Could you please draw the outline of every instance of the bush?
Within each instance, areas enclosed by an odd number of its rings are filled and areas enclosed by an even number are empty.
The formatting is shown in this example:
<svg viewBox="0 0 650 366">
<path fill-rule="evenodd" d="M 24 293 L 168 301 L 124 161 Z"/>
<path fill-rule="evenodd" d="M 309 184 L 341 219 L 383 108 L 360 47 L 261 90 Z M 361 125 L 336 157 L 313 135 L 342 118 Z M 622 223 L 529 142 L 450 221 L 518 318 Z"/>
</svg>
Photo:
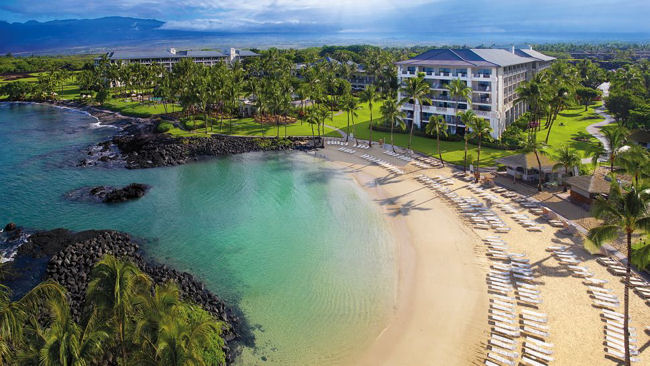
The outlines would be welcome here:
<svg viewBox="0 0 650 366">
<path fill-rule="evenodd" d="M 183 121 L 183 126 L 188 130 L 194 130 L 196 129 L 205 127 L 205 122 L 201 120 L 191 119 Z"/>
<path fill-rule="evenodd" d="M 169 131 L 172 129 L 173 125 L 172 123 L 164 121 L 161 121 L 156 127 L 156 131 L 159 133 L 164 133 Z"/>
</svg>

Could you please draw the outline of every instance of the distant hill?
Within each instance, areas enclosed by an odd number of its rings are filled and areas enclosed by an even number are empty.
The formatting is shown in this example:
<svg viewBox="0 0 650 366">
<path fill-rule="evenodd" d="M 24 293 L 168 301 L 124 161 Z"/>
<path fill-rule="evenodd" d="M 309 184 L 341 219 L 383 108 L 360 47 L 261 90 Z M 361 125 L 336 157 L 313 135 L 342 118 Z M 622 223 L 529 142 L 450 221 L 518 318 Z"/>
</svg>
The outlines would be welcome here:
<svg viewBox="0 0 650 366">
<path fill-rule="evenodd" d="M 28 21 L 24 23 L 10 23 L 0 20 L 0 55 L 10 52 L 16 54 L 41 53 L 54 50 L 72 52 L 76 50 L 85 52 L 106 47 L 140 45 L 148 41 L 185 38 L 196 38 L 202 36 L 202 32 L 194 32 L 160 29 L 164 22 L 153 19 L 143 19 L 123 17 L 106 17 L 94 19 L 75 19 L 47 21 L 49 22 Z"/>
</svg>

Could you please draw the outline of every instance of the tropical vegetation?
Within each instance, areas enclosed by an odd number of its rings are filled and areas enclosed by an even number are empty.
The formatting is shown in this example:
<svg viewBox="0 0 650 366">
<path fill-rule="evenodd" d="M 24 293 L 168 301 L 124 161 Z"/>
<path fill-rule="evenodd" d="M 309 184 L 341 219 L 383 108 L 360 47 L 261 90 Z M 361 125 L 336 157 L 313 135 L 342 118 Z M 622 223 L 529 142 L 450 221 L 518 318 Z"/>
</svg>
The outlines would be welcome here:
<svg viewBox="0 0 650 366">
<path fill-rule="evenodd" d="M 90 281 L 86 292 L 84 312 L 78 320 L 72 316 L 65 288 L 54 281 L 47 281 L 38 285 L 20 299 L 12 301 L 10 288 L 0 284 L 0 364 L 39 365 L 90 365 L 108 361 L 116 362 L 121 365 L 225 365 L 224 342 L 220 335 L 226 325 L 198 306 L 182 300 L 180 290 L 175 283 L 154 284 L 151 278 L 141 271 L 132 263 L 107 255 L 95 265 L 90 275 Z"/>
</svg>

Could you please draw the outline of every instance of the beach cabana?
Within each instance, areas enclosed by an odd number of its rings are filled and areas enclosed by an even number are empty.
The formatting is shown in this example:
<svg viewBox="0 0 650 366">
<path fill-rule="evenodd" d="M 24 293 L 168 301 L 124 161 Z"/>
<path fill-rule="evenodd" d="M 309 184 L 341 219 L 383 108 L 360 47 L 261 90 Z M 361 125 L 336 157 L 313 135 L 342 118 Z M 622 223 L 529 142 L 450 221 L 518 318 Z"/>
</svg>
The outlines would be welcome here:
<svg viewBox="0 0 650 366">
<path fill-rule="evenodd" d="M 523 154 L 518 154 L 505 157 L 498 159 L 497 162 L 506 166 L 506 173 L 514 178 L 512 179 L 517 179 L 529 182 L 537 182 L 540 173 L 537 159 L 534 152 Z M 541 162 L 542 173 L 542 181 L 546 182 L 550 181 L 557 176 L 553 171 L 553 166 L 557 163 L 540 153 L 539 158 Z"/>
<path fill-rule="evenodd" d="M 570 200 L 578 204 L 591 205 L 596 197 L 603 195 L 608 195 L 611 183 L 602 169 L 597 169 L 593 175 L 577 176 L 567 178 L 567 182 L 570 187 Z"/>
</svg>

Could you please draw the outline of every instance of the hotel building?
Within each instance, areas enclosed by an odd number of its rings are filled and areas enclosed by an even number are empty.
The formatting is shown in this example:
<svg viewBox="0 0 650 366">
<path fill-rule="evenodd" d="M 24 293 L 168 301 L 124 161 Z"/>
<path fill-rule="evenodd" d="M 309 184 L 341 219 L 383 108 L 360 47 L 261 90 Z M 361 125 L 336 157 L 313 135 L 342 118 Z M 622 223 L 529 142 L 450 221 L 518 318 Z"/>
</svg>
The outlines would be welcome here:
<svg viewBox="0 0 650 366">
<path fill-rule="evenodd" d="M 122 51 L 118 50 L 107 53 L 106 56 L 111 63 L 121 63 L 125 64 L 132 63 L 137 63 L 149 65 L 156 63 L 161 64 L 169 70 L 171 70 L 174 64 L 185 58 L 191 58 L 193 62 L 207 66 L 212 66 L 220 62 L 226 62 L 231 63 L 244 58 L 260 56 L 258 54 L 251 51 L 232 48 L 228 51 L 178 51 L 171 47 L 168 51 Z M 100 60 L 96 58 L 96 63 Z"/>
<path fill-rule="evenodd" d="M 419 128 L 424 128 L 431 115 L 443 115 L 451 133 L 464 132 L 464 126 L 456 114 L 470 107 L 465 99 L 457 100 L 450 98 L 447 86 L 453 79 L 460 79 L 472 89 L 471 107 L 479 117 L 489 120 L 493 131 L 492 136 L 497 138 L 502 134 L 506 127 L 526 111 L 527 107 L 524 102 L 516 102 L 517 96 L 516 89 L 523 82 L 531 79 L 535 74 L 548 67 L 554 59 L 532 49 L 508 49 L 433 49 L 408 60 L 397 62 L 398 81 L 401 86 L 405 85 L 408 78 L 415 77 L 420 73 L 424 73 L 424 78 L 430 86 L 429 98 L 433 105 L 422 105 L 422 122 L 420 118 L 420 109 L 411 104 L 403 104 L 402 109 L 406 114 L 406 123 L 414 123 Z M 406 96 L 399 93 L 398 100 Z"/>
</svg>

